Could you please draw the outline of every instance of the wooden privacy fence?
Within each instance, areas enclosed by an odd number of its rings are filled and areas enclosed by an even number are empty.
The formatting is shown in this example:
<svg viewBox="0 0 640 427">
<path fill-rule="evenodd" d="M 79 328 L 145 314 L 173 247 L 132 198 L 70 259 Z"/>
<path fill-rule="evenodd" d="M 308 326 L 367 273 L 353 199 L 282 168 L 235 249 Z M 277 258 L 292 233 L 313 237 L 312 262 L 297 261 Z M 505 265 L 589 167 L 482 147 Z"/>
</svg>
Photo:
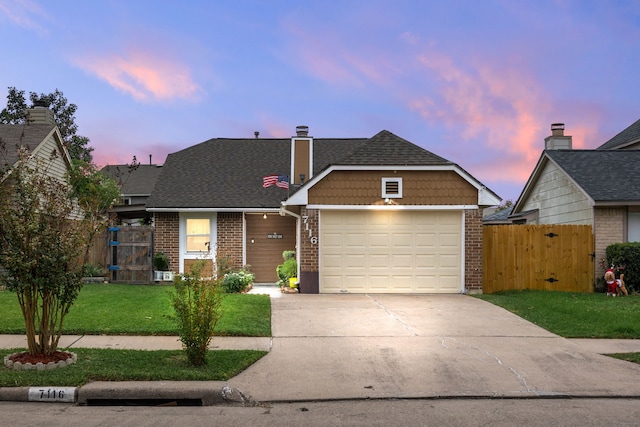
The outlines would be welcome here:
<svg viewBox="0 0 640 427">
<path fill-rule="evenodd" d="M 108 229 L 110 251 L 108 263 L 109 279 L 111 282 L 122 283 L 153 283 L 152 261 L 153 253 L 153 227 L 149 226 L 116 226 Z"/>
<path fill-rule="evenodd" d="M 594 284 L 594 240 L 591 226 L 585 225 L 497 225 L 483 227 L 483 293 L 491 293 L 504 290 L 550 290 L 580 292 L 592 292 Z"/>
</svg>

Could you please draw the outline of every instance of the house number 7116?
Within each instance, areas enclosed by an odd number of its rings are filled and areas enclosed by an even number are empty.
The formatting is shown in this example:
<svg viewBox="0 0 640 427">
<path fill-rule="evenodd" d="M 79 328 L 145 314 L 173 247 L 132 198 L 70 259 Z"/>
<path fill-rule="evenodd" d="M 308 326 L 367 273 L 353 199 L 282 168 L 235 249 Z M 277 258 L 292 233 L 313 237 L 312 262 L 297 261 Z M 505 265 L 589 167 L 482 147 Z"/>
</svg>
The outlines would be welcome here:
<svg viewBox="0 0 640 427">
<path fill-rule="evenodd" d="M 305 230 L 309 232 L 309 236 L 310 242 L 312 245 L 316 245 L 318 242 L 318 238 L 317 236 L 313 236 L 313 230 L 311 230 L 308 222 L 309 216 L 305 215 L 306 216 L 302 216 L 303 221 L 305 225 Z"/>
</svg>

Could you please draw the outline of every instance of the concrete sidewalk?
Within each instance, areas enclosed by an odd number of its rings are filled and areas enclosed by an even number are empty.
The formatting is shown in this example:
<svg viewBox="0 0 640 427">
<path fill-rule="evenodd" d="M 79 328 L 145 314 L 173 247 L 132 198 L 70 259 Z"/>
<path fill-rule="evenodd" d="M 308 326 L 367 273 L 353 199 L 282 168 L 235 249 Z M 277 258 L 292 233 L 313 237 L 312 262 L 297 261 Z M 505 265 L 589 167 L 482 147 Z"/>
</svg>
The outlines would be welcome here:
<svg viewBox="0 0 640 427">
<path fill-rule="evenodd" d="M 215 337 L 211 348 L 248 348 L 270 351 L 265 357 L 228 382 L 157 382 L 91 383 L 78 389 L 78 403 L 103 398 L 156 398 L 172 396 L 177 399 L 201 395 L 204 402 L 282 402 L 343 399 L 477 397 L 640 397 L 640 365 L 611 358 L 601 354 L 640 351 L 640 340 L 568 340 L 553 334 L 503 309 L 476 298 L 463 295 L 315 295 L 285 294 L 272 298 L 272 338 Z M 126 349 L 176 349 L 181 347 L 177 337 L 66 336 L 61 346 L 70 348 L 95 347 Z M 24 337 L 0 335 L 0 348 L 25 347 Z"/>
<path fill-rule="evenodd" d="M 76 348 L 102 348 L 138 350 L 178 350 L 182 349 L 180 338 L 175 336 L 122 336 L 100 335 L 67 335 L 60 338 L 59 350 L 72 350 Z M 214 337 L 209 347 L 211 349 L 246 350 L 255 350 L 270 351 L 272 338 L 268 337 Z M 26 336 L 21 335 L 0 335 L 0 348 L 27 348 Z"/>
</svg>

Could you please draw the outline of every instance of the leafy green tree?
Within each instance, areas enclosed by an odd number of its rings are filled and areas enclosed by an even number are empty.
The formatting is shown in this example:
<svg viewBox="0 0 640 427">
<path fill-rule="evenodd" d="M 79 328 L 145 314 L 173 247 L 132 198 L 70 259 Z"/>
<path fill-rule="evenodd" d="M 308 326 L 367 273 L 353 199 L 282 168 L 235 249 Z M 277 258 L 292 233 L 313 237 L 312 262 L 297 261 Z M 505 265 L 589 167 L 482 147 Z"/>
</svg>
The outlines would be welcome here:
<svg viewBox="0 0 640 427">
<path fill-rule="evenodd" d="M 34 92 L 29 93 L 30 106 L 28 106 L 25 96 L 25 91 L 16 89 L 15 87 L 9 87 L 8 91 L 6 107 L 0 112 L 0 123 L 5 124 L 24 124 L 26 120 L 25 115 L 26 110 L 36 105 L 41 105 L 50 108 L 54 114 L 54 118 L 66 146 L 72 159 L 82 160 L 87 163 L 91 163 L 93 148 L 88 145 L 90 141 L 88 137 L 77 135 L 78 126 L 75 122 L 75 114 L 78 108 L 76 104 L 69 103 L 62 92 L 57 89 L 53 92 L 48 94 L 42 93 L 38 94 Z"/>
<path fill-rule="evenodd" d="M 65 180 L 50 172 L 59 154 L 55 150 L 49 158 L 35 157 L 25 148 L 21 148 L 18 154 L 18 161 L 8 169 L 0 172 L 0 264 L 3 269 L 0 282 L 17 295 L 25 323 L 28 351 L 32 355 L 52 355 L 57 349 L 65 318 L 82 288 L 82 271 L 92 236 L 107 222 L 104 214 L 119 193 L 114 183 L 106 180 L 95 172 L 95 167 L 77 164 Z"/>
<path fill-rule="evenodd" d="M 504 203 L 500 205 L 496 208 L 496 212 L 497 212 L 512 208 L 514 203 L 511 199 L 509 199 L 504 202 Z"/>
</svg>

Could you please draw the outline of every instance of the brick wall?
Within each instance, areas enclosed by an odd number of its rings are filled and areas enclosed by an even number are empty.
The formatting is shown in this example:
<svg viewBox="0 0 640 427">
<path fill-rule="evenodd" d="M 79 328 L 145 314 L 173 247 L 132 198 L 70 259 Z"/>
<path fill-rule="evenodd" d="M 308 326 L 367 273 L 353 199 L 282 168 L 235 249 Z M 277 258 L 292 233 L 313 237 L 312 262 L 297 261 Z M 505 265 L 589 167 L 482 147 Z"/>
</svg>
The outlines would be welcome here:
<svg viewBox="0 0 640 427">
<path fill-rule="evenodd" d="M 301 253 L 299 262 L 301 271 L 310 272 L 319 272 L 319 250 L 318 248 L 319 244 L 318 209 L 308 209 L 304 207 L 301 210 L 301 247 L 300 253 Z M 312 240 L 312 237 L 315 237 L 315 244 Z M 305 223 L 305 217 L 307 217 Z"/>
<path fill-rule="evenodd" d="M 243 260 L 243 214 L 240 212 L 220 212 L 217 216 L 217 247 L 218 255 L 223 256 L 228 256 L 232 263 L 231 268 L 242 268 Z"/>
<path fill-rule="evenodd" d="M 614 243 L 621 243 L 625 241 L 625 230 L 626 208 L 596 208 L 594 211 L 594 230 L 595 262 L 595 278 L 604 276 L 604 269 L 602 266 L 601 260 L 606 257 L 606 247 Z"/>
<path fill-rule="evenodd" d="M 482 293 L 482 239 L 483 235 L 482 214 L 482 209 L 470 209 L 465 211 L 465 288 L 467 293 Z"/>
<path fill-rule="evenodd" d="M 155 253 L 162 252 L 168 256 L 169 260 L 169 269 L 175 272 L 179 271 L 179 213 L 156 213 L 154 220 L 155 227 L 154 238 L 154 249 Z"/>
</svg>

